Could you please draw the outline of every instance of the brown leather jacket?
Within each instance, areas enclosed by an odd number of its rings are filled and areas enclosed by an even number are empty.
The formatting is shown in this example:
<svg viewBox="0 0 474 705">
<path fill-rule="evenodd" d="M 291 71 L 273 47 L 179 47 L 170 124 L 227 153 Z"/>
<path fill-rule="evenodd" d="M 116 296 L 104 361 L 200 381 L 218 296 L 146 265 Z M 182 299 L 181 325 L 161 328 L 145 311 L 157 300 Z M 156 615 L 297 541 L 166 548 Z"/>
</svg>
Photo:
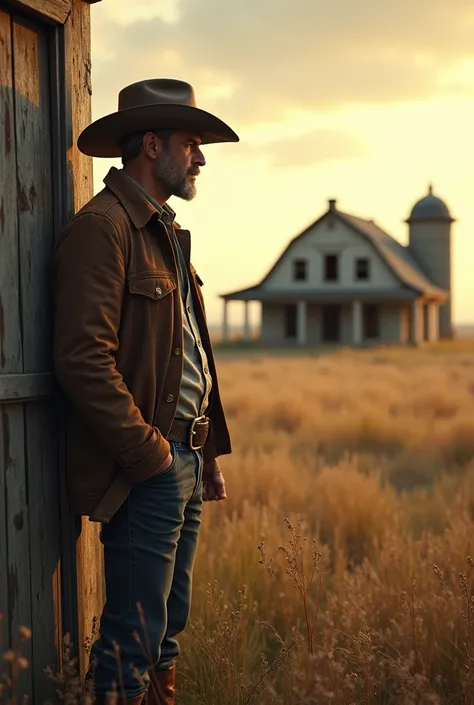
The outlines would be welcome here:
<svg viewBox="0 0 474 705">
<path fill-rule="evenodd" d="M 89 516 L 94 521 L 108 522 L 125 500 L 132 486 L 151 477 L 164 462 L 169 451 L 168 434 L 175 414 L 183 369 L 183 334 L 176 262 L 167 232 L 150 203 L 121 171 L 112 168 L 105 179 L 106 187 L 75 215 L 62 232 L 54 256 L 55 292 L 55 366 L 58 379 L 70 403 L 67 443 L 68 451 L 68 483 L 73 512 Z M 213 389 L 207 414 L 211 420 L 211 432 L 204 448 L 206 461 L 231 452 L 230 440 L 221 402 L 201 290 L 202 282 L 190 262 L 190 233 L 178 228 L 176 232 L 187 262 L 200 332 L 213 377 Z"/>
</svg>

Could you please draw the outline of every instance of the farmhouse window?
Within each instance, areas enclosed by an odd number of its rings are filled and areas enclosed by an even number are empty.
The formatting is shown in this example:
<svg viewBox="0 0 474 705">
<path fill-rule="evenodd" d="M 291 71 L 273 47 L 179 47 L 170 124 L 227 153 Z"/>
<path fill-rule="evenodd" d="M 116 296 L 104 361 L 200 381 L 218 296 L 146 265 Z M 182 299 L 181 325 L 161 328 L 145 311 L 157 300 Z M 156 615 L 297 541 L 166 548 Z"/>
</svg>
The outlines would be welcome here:
<svg viewBox="0 0 474 705">
<path fill-rule="evenodd" d="M 368 280 L 370 277 L 370 262 L 368 258 L 359 258 L 355 260 L 355 278 L 357 281 Z"/>
<path fill-rule="evenodd" d="M 308 277 L 308 265 L 307 260 L 295 260 L 293 263 L 293 279 L 296 281 L 306 281 Z"/>
<path fill-rule="evenodd" d="M 339 259 L 337 255 L 326 255 L 324 262 L 324 281 L 337 281 L 339 278 Z"/>
</svg>

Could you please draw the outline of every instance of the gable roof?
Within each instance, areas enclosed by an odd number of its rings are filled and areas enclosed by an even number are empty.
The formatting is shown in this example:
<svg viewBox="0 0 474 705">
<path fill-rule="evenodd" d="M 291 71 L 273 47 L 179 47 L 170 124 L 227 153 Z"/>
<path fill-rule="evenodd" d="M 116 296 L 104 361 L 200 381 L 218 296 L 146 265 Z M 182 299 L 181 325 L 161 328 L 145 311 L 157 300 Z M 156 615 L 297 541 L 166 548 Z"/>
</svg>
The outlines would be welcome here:
<svg viewBox="0 0 474 705">
<path fill-rule="evenodd" d="M 293 238 L 267 274 L 258 285 L 242 290 L 221 295 L 221 298 L 233 298 L 246 293 L 252 293 L 256 294 L 270 277 L 296 242 L 302 238 L 330 215 L 342 222 L 369 242 L 402 285 L 414 292 L 444 297 L 448 296 L 448 292 L 438 287 L 424 274 L 411 255 L 408 248 L 402 245 L 396 240 L 372 221 L 345 213 L 332 207 L 330 209 L 298 235 Z"/>
<path fill-rule="evenodd" d="M 434 285 L 432 281 L 423 273 L 411 255 L 409 249 L 401 244 L 372 221 L 367 220 L 348 214 L 336 211 L 340 218 L 361 235 L 368 239 L 400 282 L 409 288 L 425 293 L 434 294 L 447 294 L 444 290 Z"/>
</svg>

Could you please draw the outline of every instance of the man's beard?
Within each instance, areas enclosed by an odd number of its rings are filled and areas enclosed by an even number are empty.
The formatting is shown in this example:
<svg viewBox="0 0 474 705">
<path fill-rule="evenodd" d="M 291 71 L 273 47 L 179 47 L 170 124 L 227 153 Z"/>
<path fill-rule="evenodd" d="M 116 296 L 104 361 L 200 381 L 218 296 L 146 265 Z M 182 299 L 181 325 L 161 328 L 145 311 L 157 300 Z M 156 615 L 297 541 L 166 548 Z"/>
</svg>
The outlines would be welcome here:
<svg viewBox="0 0 474 705">
<path fill-rule="evenodd" d="M 156 179 L 160 181 L 165 190 L 172 195 L 187 201 L 191 200 L 196 196 L 197 190 L 194 180 L 189 178 L 191 174 L 197 174 L 196 169 L 183 169 L 173 162 L 169 154 L 165 152 L 161 160 L 155 166 L 154 175 Z"/>
</svg>

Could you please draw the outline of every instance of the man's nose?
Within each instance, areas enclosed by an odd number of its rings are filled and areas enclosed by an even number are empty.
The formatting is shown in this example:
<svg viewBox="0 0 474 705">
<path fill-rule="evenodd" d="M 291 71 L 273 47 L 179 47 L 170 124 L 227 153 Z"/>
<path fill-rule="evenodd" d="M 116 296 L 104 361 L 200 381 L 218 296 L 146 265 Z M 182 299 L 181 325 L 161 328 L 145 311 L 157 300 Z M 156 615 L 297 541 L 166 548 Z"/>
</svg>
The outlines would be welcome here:
<svg viewBox="0 0 474 705">
<path fill-rule="evenodd" d="M 193 161 L 193 162 L 203 168 L 206 164 L 206 160 L 202 151 L 198 149 L 196 153 L 196 155 Z"/>
</svg>

